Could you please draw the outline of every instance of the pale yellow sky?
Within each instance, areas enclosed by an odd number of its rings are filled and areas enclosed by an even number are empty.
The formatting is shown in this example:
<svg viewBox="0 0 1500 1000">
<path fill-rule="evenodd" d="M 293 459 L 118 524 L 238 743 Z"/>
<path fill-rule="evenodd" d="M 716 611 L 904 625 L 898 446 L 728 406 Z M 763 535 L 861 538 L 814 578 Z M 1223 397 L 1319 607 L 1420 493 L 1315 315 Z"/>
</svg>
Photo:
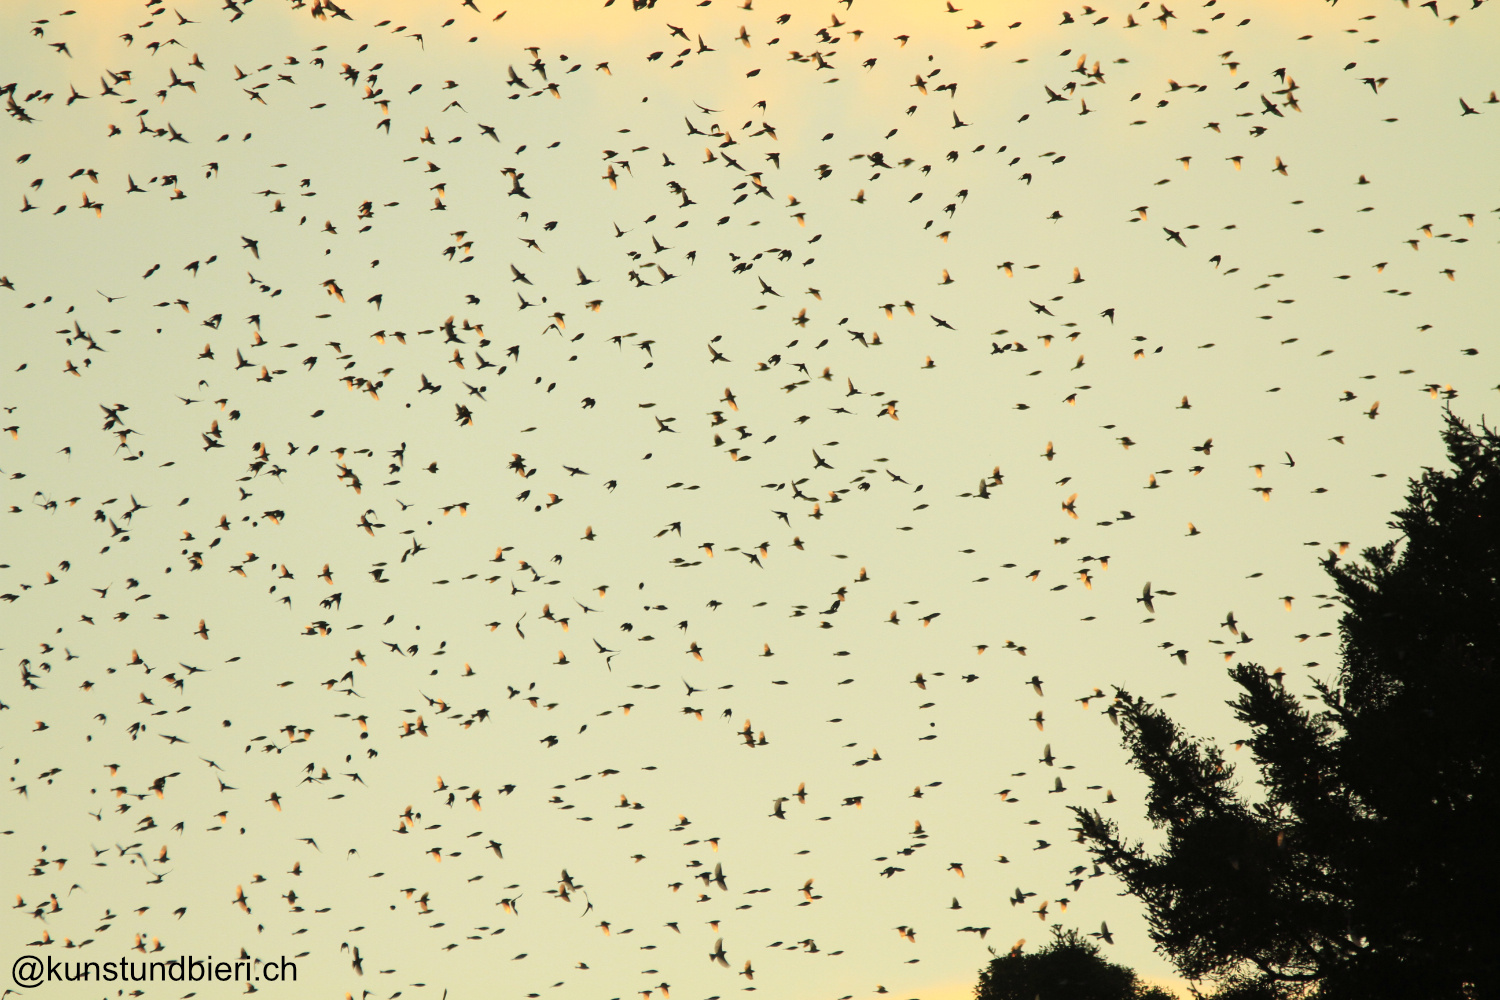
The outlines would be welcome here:
<svg viewBox="0 0 1500 1000">
<path fill-rule="evenodd" d="M 300 956 L 298 996 L 533 997 L 721 996 L 961 998 L 994 949 L 1044 944 L 1051 923 L 1114 934 L 1106 956 L 1181 989 L 1135 906 L 1072 840 L 1070 805 L 1101 807 L 1142 838 L 1142 790 L 1093 689 L 1164 698 L 1191 731 L 1236 740 L 1224 667 L 1244 659 L 1283 669 L 1300 692 L 1337 665 L 1337 611 L 1317 559 L 1385 541 L 1408 476 L 1441 460 L 1441 405 L 1477 420 L 1496 386 L 1493 51 L 1493 11 L 1223 2 L 1177 7 L 1163 30 L 1161 5 L 871 3 L 529 4 L 346 3 L 350 19 L 314 20 L 311 4 L 171 5 L 8 3 L 0 19 L 13 111 L 4 121 L 0 311 L 0 649 L 22 669 L 0 696 L 0 745 L 10 761 L 0 871 L 23 902 L 0 917 L 11 956 L 200 955 Z M 732 971 L 708 959 L 721 937 Z"/>
</svg>

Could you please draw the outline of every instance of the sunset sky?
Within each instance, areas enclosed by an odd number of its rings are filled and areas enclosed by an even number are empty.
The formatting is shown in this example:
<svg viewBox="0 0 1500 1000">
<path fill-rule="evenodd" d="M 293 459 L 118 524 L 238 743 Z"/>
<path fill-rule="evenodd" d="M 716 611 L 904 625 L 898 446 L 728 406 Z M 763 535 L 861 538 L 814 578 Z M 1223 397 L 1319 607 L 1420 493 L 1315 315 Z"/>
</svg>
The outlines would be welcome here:
<svg viewBox="0 0 1500 1000">
<path fill-rule="evenodd" d="M 1105 956 L 1183 991 L 1134 901 L 1074 843 L 1072 806 L 1098 808 L 1150 843 L 1143 789 L 1105 712 L 1116 686 L 1167 706 L 1182 725 L 1227 746 L 1240 737 L 1226 667 L 1256 661 L 1301 693 L 1337 669 L 1339 611 L 1320 561 L 1384 543 L 1410 476 L 1442 461 L 1441 408 L 1492 421 L 1500 375 L 1495 11 L 1391 2 L 1047 5 L 1029 2 L 513 2 L 205 2 L 51 5 L 19 0 L 0 6 L 0 188 L 0 648 L 19 668 L 0 692 L 0 738 L 11 788 L 0 816 L 7 952 L 76 960 L 299 955 L 296 996 L 576 998 L 725 997 L 751 989 L 782 998 L 964 998 L 994 951 L 1043 946 L 1051 924 L 1113 934 Z"/>
</svg>

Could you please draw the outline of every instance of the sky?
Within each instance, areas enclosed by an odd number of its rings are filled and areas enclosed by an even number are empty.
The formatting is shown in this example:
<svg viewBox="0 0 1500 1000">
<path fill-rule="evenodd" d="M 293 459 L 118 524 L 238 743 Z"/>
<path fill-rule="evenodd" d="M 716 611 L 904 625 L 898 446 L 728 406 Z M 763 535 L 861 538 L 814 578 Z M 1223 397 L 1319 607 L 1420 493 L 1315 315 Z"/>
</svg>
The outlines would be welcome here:
<svg viewBox="0 0 1500 1000">
<path fill-rule="evenodd" d="M 1493 420 L 1497 349 L 1496 28 L 1490 5 L 1260 4 L 818 3 L 311 3 L 41 4 L 0 8 L 0 187 L 0 650 L 19 667 L 0 691 L 0 736 L 9 787 L 0 816 L 1 938 L 11 959 L 293 958 L 299 996 L 518 997 L 964 998 L 992 953 L 1044 945 L 1053 925 L 1112 936 L 1104 955 L 1181 991 L 1135 903 L 1076 841 L 1071 807 L 1099 809 L 1149 844 L 1143 786 L 1105 712 L 1117 687 L 1165 706 L 1190 731 L 1228 746 L 1239 737 L 1227 667 L 1258 662 L 1302 694 L 1337 671 L 1339 606 L 1320 562 L 1386 542 L 1409 477 L 1442 463 L 1442 409 Z M 245 985 L 132 985 L 144 996 L 225 995 Z"/>
</svg>

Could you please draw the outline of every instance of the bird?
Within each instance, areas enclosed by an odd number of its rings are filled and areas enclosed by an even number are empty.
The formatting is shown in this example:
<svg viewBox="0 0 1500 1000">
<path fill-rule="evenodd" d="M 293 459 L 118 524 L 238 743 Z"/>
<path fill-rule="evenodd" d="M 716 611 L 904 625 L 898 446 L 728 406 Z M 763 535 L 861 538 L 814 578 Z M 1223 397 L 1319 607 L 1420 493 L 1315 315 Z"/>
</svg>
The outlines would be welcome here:
<svg viewBox="0 0 1500 1000">
<path fill-rule="evenodd" d="M 1141 595 L 1135 599 L 1136 601 L 1145 605 L 1146 609 L 1149 614 L 1154 614 L 1155 610 L 1153 600 L 1152 584 L 1148 581 L 1143 587 Z"/>
</svg>

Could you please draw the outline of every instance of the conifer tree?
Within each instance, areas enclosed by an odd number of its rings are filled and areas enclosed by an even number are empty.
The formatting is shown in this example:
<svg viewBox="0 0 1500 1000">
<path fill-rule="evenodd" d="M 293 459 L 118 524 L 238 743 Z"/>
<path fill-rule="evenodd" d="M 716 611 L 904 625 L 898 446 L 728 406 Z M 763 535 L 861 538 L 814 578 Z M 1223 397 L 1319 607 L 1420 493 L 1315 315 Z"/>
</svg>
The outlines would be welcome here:
<svg viewBox="0 0 1500 1000">
<path fill-rule="evenodd" d="M 1346 564 L 1331 550 L 1323 563 L 1342 599 L 1340 669 L 1307 700 L 1290 690 L 1282 673 L 1247 662 L 1229 671 L 1241 693 L 1230 704 L 1244 726 L 1259 788 L 1247 795 L 1219 747 L 1186 732 L 1162 710 L 1120 690 L 1119 719 L 1132 762 L 1148 779 L 1147 817 L 1165 838 L 1157 851 L 1122 838 L 1118 826 L 1095 811 L 1074 807 L 1086 845 L 1145 904 L 1152 937 L 1185 976 L 1304 986 L 1323 1000 L 1376 997 L 1471 998 L 1500 996 L 1500 879 L 1491 853 L 1499 843 L 1500 789 L 1492 716 L 1500 654 L 1500 437 L 1490 427 L 1471 428 L 1449 411 L 1443 433 L 1451 469 L 1424 469 L 1391 524 L 1399 536 Z"/>
</svg>

